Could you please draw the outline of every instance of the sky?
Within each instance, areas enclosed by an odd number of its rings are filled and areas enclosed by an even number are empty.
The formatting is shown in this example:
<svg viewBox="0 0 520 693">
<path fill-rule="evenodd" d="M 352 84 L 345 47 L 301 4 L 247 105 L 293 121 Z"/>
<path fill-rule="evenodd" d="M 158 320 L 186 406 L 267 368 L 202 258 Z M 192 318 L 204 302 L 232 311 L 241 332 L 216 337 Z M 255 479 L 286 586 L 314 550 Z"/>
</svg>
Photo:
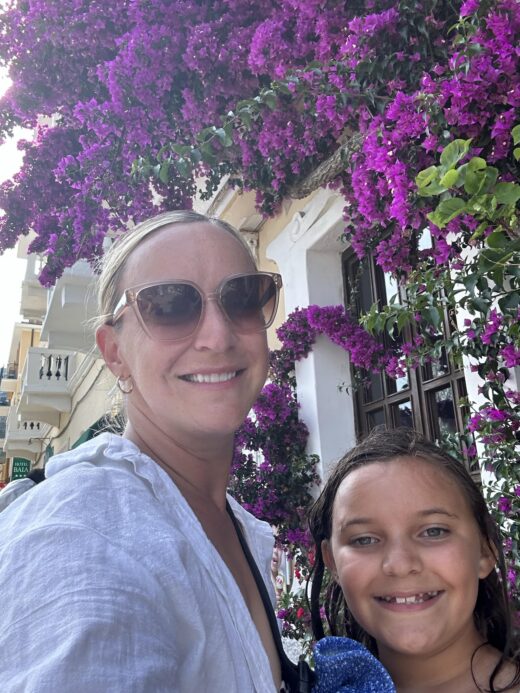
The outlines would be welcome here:
<svg viewBox="0 0 520 693">
<path fill-rule="evenodd" d="M 0 293 L 1 309 L 0 332 L 0 367 L 7 365 L 14 323 L 20 319 L 19 315 L 21 291 L 21 283 L 24 276 L 26 262 L 16 257 L 16 249 L 10 249 L 0 256 Z M 0 146 L 0 183 L 12 177 L 20 167 L 22 162 L 21 154 L 16 147 L 16 138 L 6 142 Z M 0 95 L 3 94 L 10 82 L 4 74 L 0 72 Z M 22 136 L 20 131 L 17 136 Z"/>
</svg>

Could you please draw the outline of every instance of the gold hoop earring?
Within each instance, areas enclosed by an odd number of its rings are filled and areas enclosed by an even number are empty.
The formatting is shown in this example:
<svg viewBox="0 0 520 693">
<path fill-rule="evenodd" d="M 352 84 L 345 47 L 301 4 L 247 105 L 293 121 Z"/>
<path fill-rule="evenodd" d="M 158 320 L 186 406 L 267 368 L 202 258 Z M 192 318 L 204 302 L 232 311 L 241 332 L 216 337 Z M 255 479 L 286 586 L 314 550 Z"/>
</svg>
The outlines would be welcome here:
<svg viewBox="0 0 520 693">
<path fill-rule="evenodd" d="M 122 393 L 126 395 L 130 394 L 134 390 L 134 385 L 131 376 L 125 377 L 127 378 L 118 377 L 116 382 L 117 386 Z"/>
</svg>

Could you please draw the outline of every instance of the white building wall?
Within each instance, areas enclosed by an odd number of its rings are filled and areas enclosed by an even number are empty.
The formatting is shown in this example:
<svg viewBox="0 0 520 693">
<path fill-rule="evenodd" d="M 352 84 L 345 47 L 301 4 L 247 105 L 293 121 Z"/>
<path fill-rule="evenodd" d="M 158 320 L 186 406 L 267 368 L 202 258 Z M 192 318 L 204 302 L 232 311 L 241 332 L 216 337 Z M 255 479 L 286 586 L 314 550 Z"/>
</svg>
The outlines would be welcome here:
<svg viewBox="0 0 520 693">
<path fill-rule="evenodd" d="M 331 191 L 321 190 L 303 210 L 295 214 L 291 222 L 266 249 L 268 258 L 276 261 L 284 280 L 285 307 L 288 314 L 296 308 L 314 304 L 322 306 L 344 304 L 341 256 L 346 247 L 341 238 L 344 225 L 342 214 L 344 200 Z M 326 477 L 330 469 L 356 441 L 353 399 L 340 385 L 351 386 L 351 379 L 348 354 L 324 336 L 320 336 L 308 357 L 296 364 L 297 394 L 301 409 L 301 417 L 309 429 L 308 453 L 319 455 L 322 465 L 322 474 Z"/>
</svg>

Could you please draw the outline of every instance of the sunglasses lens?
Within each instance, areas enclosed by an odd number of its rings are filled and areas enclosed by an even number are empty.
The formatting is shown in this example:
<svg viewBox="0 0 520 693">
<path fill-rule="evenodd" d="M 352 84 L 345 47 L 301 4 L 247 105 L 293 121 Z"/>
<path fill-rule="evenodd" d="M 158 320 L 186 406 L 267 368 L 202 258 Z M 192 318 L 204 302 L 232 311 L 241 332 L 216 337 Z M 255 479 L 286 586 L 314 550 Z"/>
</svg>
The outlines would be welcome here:
<svg viewBox="0 0 520 693">
<path fill-rule="evenodd" d="M 198 290 L 189 284 L 177 283 L 154 285 L 143 289 L 138 293 L 136 301 L 139 312 L 152 337 L 159 340 L 171 340 L 182 339 L 195 331 L 199 322 L 202 310 L 202 298 Z"/>
<path fill-rule="evenodd" d="M 278 299 L 278 289 L 273 277 L 267 274 L 250 274 L 231 278 L 223 285 L 220 296 L 221 304 L 229 319 L 240 331 L 251 332 L 263 330 L 271 324 L 275 316 Z"/>
</svg>

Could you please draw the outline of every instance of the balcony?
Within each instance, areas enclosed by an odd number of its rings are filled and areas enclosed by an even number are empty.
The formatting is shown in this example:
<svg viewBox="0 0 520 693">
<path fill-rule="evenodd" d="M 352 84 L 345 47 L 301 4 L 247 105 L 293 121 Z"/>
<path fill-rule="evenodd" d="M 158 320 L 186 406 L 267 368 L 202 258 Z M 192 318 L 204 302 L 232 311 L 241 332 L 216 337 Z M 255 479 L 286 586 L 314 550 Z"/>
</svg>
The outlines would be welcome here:
<svg viewBox="0 0 520 693">
<path fill-rule="evenodd" d="M 70 412 L 72 396 L 78 379 L 77 369 L 78 355 L 71 351 L 31 347 L 28 352 L 21 380 L 21 394 L 18 406 L 17 413 L 24 420 L 40 421 L 55 426 L 59 426 L 60 414 Z"/>
<path fill-rule="evenodd" d="M 45 446 L 45 437 L 49 429 L 48 425 L 41 421 L 35 420 L 29 420 L 21 421 L 16 411 L 15 407 L 11 407 L 7 420 L 5 439 L 3 448 L 7 457 L 21 457 L 36 460 L 41 453 Z"/>
<path fill-rule="evenodd" d="M 14 363 L 8 363 L 7 366 L 0 368 L 0 390 L 12 393 L 16 391 L 16 387 L 18 375 L 18 364 Z"/>
<path fill-rule="evenodd" d="M 45 313 L 47 305 L 47 296 L 48 290 L 40 284 L 37 278 L 26 278 L 22 281 L 21 298 L 21 302 L 20 313 L 28 320 L 34 320 L 41 321 Z"/>
<path fill-rule="evenodd" d="M 86 261 L 79 261 L 72 267 L 67 269 L 50 292 L 48 298 L 47 310 L 42 327 L 41 337 L 42 341 L 46 341 L 50 349 L 64 349 L 85 352 L 89 351 L 94 343 L 94 333 L 88 323 L 96 314 L 96 304 L 94 288 L 95 278 L 92 270 Z"/>
</svg>

